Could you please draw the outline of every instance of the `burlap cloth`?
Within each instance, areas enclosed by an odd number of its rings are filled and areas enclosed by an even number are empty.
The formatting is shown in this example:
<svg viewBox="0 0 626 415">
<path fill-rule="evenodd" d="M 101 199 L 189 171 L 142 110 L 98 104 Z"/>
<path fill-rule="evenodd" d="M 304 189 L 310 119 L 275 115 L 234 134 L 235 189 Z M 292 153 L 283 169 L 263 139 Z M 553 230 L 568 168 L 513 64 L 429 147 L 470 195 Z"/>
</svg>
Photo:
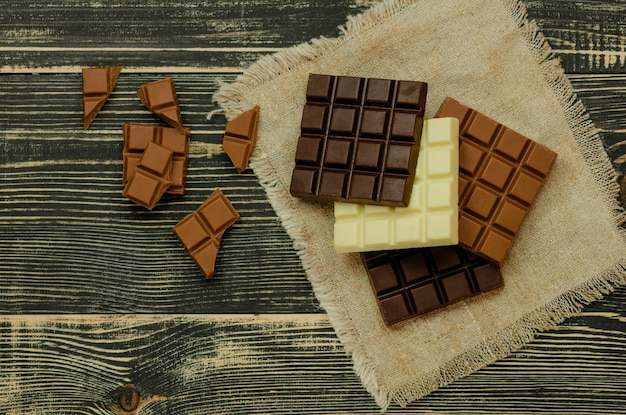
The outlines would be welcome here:
<svg viewBox="0 0 626 415">
<path fill-rule="evenodd" d="M 537 28 L 527 21 L 525 8 L 516 0 L 388 0 L 349 20 L 338 39 L 318 39 L 264 58 L 254 64 L 233 84 L 223 86 L 215 98 L 230 118 L 258 104 L 261 108 L 258 142 L 251 164 L 296 248 L 316 294 L 347 352 L 353 357 L 355 371 L 383 409 L 393 401 L 403 405 L 503 357 L 532 339 L 533 335 L 580 310 L 583 305 L 611 291 L 613 287 L 626 283 L 626 254 L 624 232 L 619 226 L 625 218 L 616 201 L 617 189 L 614 173 L 595 129 Z M 501 268 L 506 288 L 388 328 L 383 322 L 365 270 L 357 254 L 336 254 L 333 248 L 333 205 L 308 202 L 292 197 L 288 193 L 308 74 L 319 73 L 427 81 L 429 85 L 426 117 L 432 117 L 445 96 L 450 95 L 559 153 L 555 166 Z"/>
</svg>

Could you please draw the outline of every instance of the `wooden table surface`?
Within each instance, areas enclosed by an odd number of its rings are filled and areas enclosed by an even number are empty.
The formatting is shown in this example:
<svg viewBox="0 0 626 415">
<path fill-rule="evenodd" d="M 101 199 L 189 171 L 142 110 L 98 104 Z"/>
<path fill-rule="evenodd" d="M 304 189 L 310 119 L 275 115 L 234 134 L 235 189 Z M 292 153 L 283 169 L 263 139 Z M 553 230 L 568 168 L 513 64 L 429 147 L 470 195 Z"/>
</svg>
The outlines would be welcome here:
<svg viewBox="0 0 626 415">
<path fill-rule="evenodd" d="M 215 0 L 180 2 L 161 0 L 63 1 L 3 0 L 0 21 L 0 414 L 375 414 L 379 410 L 352 370 L 352 365 L 316 299 L 289 240 L 252 171 L 237 175 L 220 146 L 226 120 L 221 116 L 206 120 L 219 81 L 230 82 L 259 57 L 321 35 L 335 37 L 346 16 L 367 9 L 375 0 Z M 389 413 L 626 413 L 626 289 L 620 289 L 542 334 L 515 354 L 433 393 L 404 409 L 393 405 Z M 563 64 L 568 76 L 601 133 L 607 150 L 618 172 L 626 174 L 626 0 L 537 0 L 524 2 Z M 161 123 L 140 104 L 135 92 L 141 84 L 169 76 L 175 80 L 185 125 L 192 130 L 187 194 L 183 197 L 166 195 L 151 214 L 121 197 L 121 122 Z M 171 227 L 219 187 L 232 201 L 242 217 L 223 239 L 214 279 L 206 281 L 174 236 Z M 125 65 L 112 97 L 87 131 L 82 130 L 81 67 Z"/>
</svg>

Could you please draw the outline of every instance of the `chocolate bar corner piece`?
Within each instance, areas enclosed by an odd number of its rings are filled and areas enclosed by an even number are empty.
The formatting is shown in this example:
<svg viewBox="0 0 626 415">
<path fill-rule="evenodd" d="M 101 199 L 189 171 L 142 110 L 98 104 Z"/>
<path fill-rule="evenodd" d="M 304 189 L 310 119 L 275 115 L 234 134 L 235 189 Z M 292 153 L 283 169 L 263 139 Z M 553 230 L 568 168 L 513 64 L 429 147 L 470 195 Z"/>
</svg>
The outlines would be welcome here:
<svg viewBox="0 0 626 415">
<path fill-rule="evenodd" d="M 173 230 L 183 246 L 194 260 L 207 280 L 214 275 L 215 265 L 221 240 L 226 230 L 238 220 L 239 215 L 229 200 L 220 189 L 216 189 L 197 210 L 189 214 L 174 226 Z"/>
<path fill-rule="evenodd" d="M 241 114 L 226 124 L 225 133 L 222 145 L 225 152 L 228 156 L 238 172 L 241 173 L 247 169 L 249 158 L 256 144 L 257 134 L 259 119 L 259 105 Z"/>
<path fill-rule="evenodd" d="M 420 145 L 428 85 L 422 82 L 311 74 L 309 78 L 301 122 L 301 132 L 297 146 L 290 190 L 293 196 L 306 198 L 394 206 L 408 206 Z M 404 157 L 400 158 L 393 156 L 399 154 Z"/>
<path fill-rule="evenodd" d="M 555 152 L 518 133 L 477 111 L 449 97 L 444 100 L 435 117 L 454 117 L 459 119 L 460 140 L 459 157 L 459 243 L 466 248 L 498 264 L 502 263 L 521 226 L 537 197 L 557 157 Z"/>
<path fill-rule="evenodd" d="M 361 254 L 363 259 L 384 320 L 387 325 L 392 325 L 404 320 L 427 313 L 462 300 L 503 286 L 502 276 L 497 265 L 459 246 L 421 248 L 391 251 L 380 251 Z"/>
<path fill-rule="evenodd" d="M 140 86 L 137 92 L 139 98 L 143 105 L 168 124 L 175 128 L 182 130 L 184 129 L 178 100 L 175 86 L 172 78 L 169 77 L 149 83 Z"/>
<path fill-rule="evenodd" d="M 82 85 L 83 107 L 83 129 L 86 130 L 89 126 L 110 96 L 116 84 L 123 67 L 119 66 L 113 66 L 115 67 L 85 68 L 82 69 Z"/>
<path fill-rule="evenodd" d="M 126 184 L 122 193 L 125 197 L 148 210 L 152 210 L 170 185 L 171 181 L 172 161 L 172 151 L 151 141 L 147 146 L 141 158 L 136 166 L 133 175 Z"/>
</svg>

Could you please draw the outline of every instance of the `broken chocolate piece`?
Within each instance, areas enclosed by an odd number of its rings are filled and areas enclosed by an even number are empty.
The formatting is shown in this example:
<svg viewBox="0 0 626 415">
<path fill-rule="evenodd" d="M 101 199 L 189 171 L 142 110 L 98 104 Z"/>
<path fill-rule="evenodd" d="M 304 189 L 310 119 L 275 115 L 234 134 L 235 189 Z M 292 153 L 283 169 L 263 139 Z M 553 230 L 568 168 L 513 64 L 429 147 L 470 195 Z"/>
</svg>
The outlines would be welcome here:
<svg viewBox="0 0 626 415">
<path fill-rule="evenodd" d="M 254 149 L 256 142 L 259 117 L 259 107 L 255 106 L 254 108 L 243 113 L 226 124 L 225 135 L 222 143 L 224 150 L 239 173 L 241 173 L 247 169 L 249 157 Z"/>
<path fill-rule="evenodd" d="M 179 104 L 174 83 L 172 78 L 165 78 L 141 86 L 137 92 L 138 97 L 145 107 L 152 111 L 156 115 L 174 128 L 183 129 L 182 117 L 180 111 Z"/>
<path fill-rule="evenodd" d="M 82 68 L 83 115 L 84 121 L 83 129 L 86 130 L 99 112 L 111 94 L 116 84 L 123 67 L 119 66 L 114 67 L 94 68 Z"/>
<path fill-rule="evenodd" d="M 170 185 L 171 181 L 172 161 L 172 151 L 151 141 L 147 146 L 135 169 L 134 173 L 127 183 L 122 194 L 129 199 L 137 204 L 146 208 L 151 211 Z"/>
<path fill-rule="evenodd" d="M 138 124 L 123 123 L 124 142 L 123 155 L 123 183 L 126 184 L 132 175 L 145 149 L 150 142 L 154 142 L 172 151 L 172 173 L 170 186 L 166 191 L 170 194 L 177 194 L 181 195 L 185 194 L 186 185 L 189 139 L 189 129 L 181 130 L 169 127 Z"/>
<path fill-rule="evenodd" d="M 228 199 L 220 189 L 216 189 L 199 208 L 182 219 L 173 229 L 181 243 L 192 257 L 207 279 L 211 278 L 214 273 L 215 264 L 221 240 L 226 230 L 238 219 L 239 215 Z"/>
</svg>

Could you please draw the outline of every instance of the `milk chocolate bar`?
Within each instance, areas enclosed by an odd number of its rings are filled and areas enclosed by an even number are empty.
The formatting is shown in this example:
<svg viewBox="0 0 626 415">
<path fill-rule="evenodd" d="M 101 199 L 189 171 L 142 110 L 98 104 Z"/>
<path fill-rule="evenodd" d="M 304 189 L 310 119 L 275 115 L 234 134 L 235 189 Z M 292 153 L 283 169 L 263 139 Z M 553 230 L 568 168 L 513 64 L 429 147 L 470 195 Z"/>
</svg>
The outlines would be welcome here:
<svg viewBox="0 0 626 415">
<path fill-rule="evenodd" d="M 255 107 L 241 114 L 227 123 L 225 129 L 225 133 L 222 145 L 224 150 L 239 173 L 241 173 L 247 169 L 249 157 L 254 149 L 256 142 L 259 117 L 259 106 Z"/>
<path fill-rule="evenodd" d="M 301 124 L 301 134 L 298 140 L 290 190 L 293 196 L 359 203 L 395 206 L 408 206 L 419 150 L 428 84 L 421 82 L 310 74 Z"/>
<path fill-rule="evenodd" d="M 115 67 L 93 68 L 82 68 L 82 75 L 83 112 L 84 125 L 83 128 L 86 130 L 104 105 L 111 94 L 116 84 L 121 71 L 124 67 L 117 66 Z"/>
<path fill-rule="evenodd" d="M 172 170 L 170 187 L 167 189 L 167 193 L 181 195 L 185 194 L 187 173 L 189 138 L 190 131 L 187 129 L 180 130 L 175 128 L 140 124 L 135 124 L 123 123 L 123 130 L 124 143 L 123 152 L 123 183 L 126 184 L 134 172 L 135 168 L 142 156 L 145 149 L 150 142 L 154 142 L 172 151 Z"/>
<path fill-rule="evenodd" d="M 178 100 L 174 83 L 172 78 L 165 78 L 153 82 L 142 85 L 137 92 L 139 98 L 143 105 L 168 124 L 175 128 L 184 129 Z"/>
<path fill-rule="evenodd" d="M 337 252 L 361 252 L 385 249 L 397 249 L 446 245 L 456 245 L 458 241 L 458 173 L 459 167 L 458 144 L 458 120 L 452 117 L 425 120 L 415 178 L 408 207 L 379 206 L 340 202 L 335 202 L 334 247 Z"/>
<path fill-rule="evenodd" d="M 148 209 L 152 210 L 170 185 L 171 181 L 172 161 L 172 151 L 151 141 L 147 146 L 139 162 L 135 168 L 134 173 L 126 184 L 122 194 L 135 203 Z"/>
<path fill-rule="evenodd" d="M 226 230 L 238 219 L 239 215 L 228 199 L 220 189 L 216 189 L 199 208 L 182 219 L 173 229 L 181 243 L 192 257 L 207 279 L 211 277 L 214 273 L 215 264 L 221 240 Z"/>
<path fill-rule="evenodd" d="M 448 97 L 438 110 L 437 117 L 454 117 L 459 119 L 460 138 L 459 157 L 459 243 L 468 249 L 496 263 L 501 264 L 525 218 L 541 189 L 558 154 L 545 147 L 453 99 Z"/>
<path fill-rule="evenodd" d="M 458 246 L 424 248 L 390 251 L 381 251 L 362 254 L 369 276 L 372 287 L 377 297 L 380 310 L 388 326 L 415 316 L 420 315 L 457 302 L 467 298 L 503 286 L 503 280 L 497 265 Z"/>
</svg>

